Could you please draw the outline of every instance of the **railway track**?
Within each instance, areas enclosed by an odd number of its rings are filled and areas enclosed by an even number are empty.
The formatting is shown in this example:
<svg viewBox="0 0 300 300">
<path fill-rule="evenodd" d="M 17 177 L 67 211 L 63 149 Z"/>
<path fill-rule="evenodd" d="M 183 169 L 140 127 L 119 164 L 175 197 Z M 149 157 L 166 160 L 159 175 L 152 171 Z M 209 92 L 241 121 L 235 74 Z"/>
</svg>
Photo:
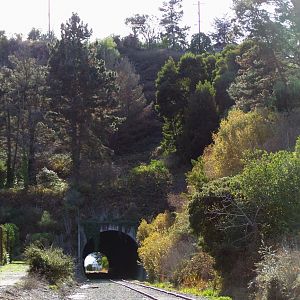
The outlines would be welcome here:
<svg viewBox="0 0 300 300">
<path fill-rule="evenodd" d="M 207 298 L 200 297 L 196 297 L 188 296 L 174 292 L 173 292 L 158 288 L 149 286 L 139 283 L 123 280 L 114 281 L 116 280 L 110 280 L 112 283 L 125 287 L 142 295 L 148 299 L 157 300 L 177 300 L 181 299 L 188 300 L 206 300 Z"/>
</svg>

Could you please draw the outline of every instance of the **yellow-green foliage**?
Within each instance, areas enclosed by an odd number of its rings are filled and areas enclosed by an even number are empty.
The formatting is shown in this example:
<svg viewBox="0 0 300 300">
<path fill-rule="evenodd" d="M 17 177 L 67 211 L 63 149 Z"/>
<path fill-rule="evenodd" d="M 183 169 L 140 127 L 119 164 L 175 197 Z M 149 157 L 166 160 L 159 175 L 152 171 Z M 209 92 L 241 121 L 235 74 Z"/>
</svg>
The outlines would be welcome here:
<svg viewBox="0 0 300 300">
<path fill-rule="evenodd" d="M 227 118 L 222 120 L 220 126 L 219 131 L 213 135 L 213 143 L 204 150 L 203 159 L 205 172 L 209 178 L 217 178 L 234 175 L 243 169 L 243 159 L 246 153 L 255 149 L 262 149 L 265 142 L 272 134 L 272 122 L 273 116 L 269 113 L 261 111 L 254 111 L 247 113 L 240 110 L 231 110 Z"/>
<path fill-rule="evenodd" d="M 171 240 L 169 236 L 169 229 L 171 225 L 171 217 L 169 213 L 161 213 L 155 218 L 153 222 L 148 224 L 145 220 L 142 221 L 139 227 L 137 235 L 138 240 L 141 246 L 139 247 L 138 252 L 141 259 L 151 281 L 152 280 L 162 278 L 164 270 L 163 271 L 162 261 L 167 254 L 168 250 L 171 246 Z"/>
<path fill-rule="evenodd" d="M 205 254 L 194 245 L 196 241 L 193 236 L 189 234 L 189 225 L 187 209 L 184 209 L 174 217 L 169 213 L 159 214 L 150 224 L 143 220 L 139 227 L 137 236 L 140 244 L 138 251 L 143 264 L 148 274 L 150 280 L 156 280 L 161 281 L 170 280 L 177 284 L 185 286 L 192 284 L 200 289 L 204 289 L 212 286 L 211 282 L 215 280 L 216 274 L 213 268 L 213 259 L 207 254 Z M 183 278 L 183 274 L 191 257 L 193 262 L 196 262 L 194 268 L 198 269 L 193 274 L 189 273 Z M 197 259 L 200 256 L 206 259 Z"/>
<path fill-rule="evenodd" d="M 66 177 L 70 174 L 72 162 L 71 157 L 67 154 L 54 154 L 49 160 L 49 169 L 50 169 L 56 172 L 60 177 L 64 178 Z"/>
</svg>

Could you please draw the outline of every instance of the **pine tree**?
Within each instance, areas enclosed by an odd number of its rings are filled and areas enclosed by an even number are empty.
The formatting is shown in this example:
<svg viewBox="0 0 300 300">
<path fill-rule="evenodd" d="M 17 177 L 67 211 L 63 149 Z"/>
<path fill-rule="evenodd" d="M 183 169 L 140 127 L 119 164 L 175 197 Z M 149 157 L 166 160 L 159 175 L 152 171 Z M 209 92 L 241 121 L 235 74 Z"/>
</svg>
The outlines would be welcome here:
<svg viewBox="0 0 300 300">
<path fill-rule="evenodd" d="M 101 155 L 96 153 L 104 148 L 102 142 L 99 138 L 100 133 L 106 130 L 102 127 L 109 126 L 109 121 L 105 122 L 109 109 L 114 103 L 112 94 L 115 89 L 115 73 L 107 71 L 103 61 L 97 59 L 90 50 L 87 44 L 88 39 L 91 35 L 91 31 L 83 24 L 78 15 L 73 14 L 66 24 L 61 25 L 61 39 L 55 46 L 52 51 L 49 63 L 50 67 L 50 76 L 49 80 L 52 90 L 53 106 L 53 110 L 60 114 L 65 118 L 67 131 L 70 137 L 70 147 L 72 162 L 72 177 L 75 184 L 79 182 L 80 168 L 84 149 L 90 155 L 95 157 Z M 93 153 L 88 149 L 91 144 L 94 148 Z M 95 130 L 97 130 L 97 134 L 93 134 Z"/>
<path fill-rule="evenodd" d="M 163 6 L 159 9 L 162 13 L 162 18 L 159 24 L 164 28 L 164 32 L 162 33 L 162 37 L 165 42 L 170 48 L 177 49 L 184 49 L 187 45 L 186 39 L 187 35 L 187 32 L 190 28 L 186 26 L 182 27 L 180 25 L 183 15 L 182 4 L 182 0 L 170 0 L 163 2 Z"/>
</svg>

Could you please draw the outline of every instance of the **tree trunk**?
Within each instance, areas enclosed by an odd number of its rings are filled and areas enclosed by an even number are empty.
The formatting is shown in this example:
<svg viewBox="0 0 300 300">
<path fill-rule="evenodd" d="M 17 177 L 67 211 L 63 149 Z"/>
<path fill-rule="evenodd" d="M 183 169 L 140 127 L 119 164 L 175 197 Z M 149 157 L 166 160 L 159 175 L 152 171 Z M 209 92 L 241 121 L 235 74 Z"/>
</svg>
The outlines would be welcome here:
<svg viewBox="0 0 300 300">
<path fill-rule="evenodd" d="M 17 127 L 16 131 L 15 146 L 13 160 L 12 165 L 12 169 L 14 175 L 15 173 L 16 165 L 18 149 L 19 142 L 20 126 L 20 109 L 19 111 L 17 121 Z"/>
<path fill-rule="evenodd" d="M 35 137 L 36 125 L 36 121 L 31 111 L 29 113 L 29 127 L 28 125 L 29 131 L 29 142 L 28 161 L 28 184 L 31 185 L 35 185 L 37 184 L 36 177 L 35 157 Z"/>
<path fill-rule="evenodd" d="M 72 180 L 75 185 L 77 185 L 79 183 L 80 163 L 80 151 L 81 153 L 79 138 L 78 129 L 78 125 L 76 121 L 74 120 L 72 120 L 71 127 L 71 148 L 72 168 Z"/>
<path fill-rule="evenodd" d="M 13 187 L 14 181 L 14 171 L 12 167 L 12 151 L 11 132 L 11 120 L 10 111 L 8 107 L 7 111 L 6 122 L 6 130 L 7 150 L 7 163 L 6 161 L 7 166 L 6 183 L 6 187 L 9 188 Z"/>
</svg>

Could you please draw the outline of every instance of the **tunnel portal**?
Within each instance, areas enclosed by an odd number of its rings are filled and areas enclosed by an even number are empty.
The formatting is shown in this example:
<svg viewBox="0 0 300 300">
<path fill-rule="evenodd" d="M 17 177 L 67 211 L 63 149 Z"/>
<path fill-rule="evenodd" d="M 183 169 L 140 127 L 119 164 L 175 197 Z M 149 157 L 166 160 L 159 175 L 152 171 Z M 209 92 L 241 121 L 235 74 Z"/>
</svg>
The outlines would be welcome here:
<svg viewBox="0 0 300 300">
<path fill-rule="evenodd" d="M 110 231 L 99 232 L 98 236 L 87 241 L 87 243 L 83 250 L 83 261 L 91 253 L 96 252 L 100 252 L 106 256 L 109 262 L 109 269 L 107 274 L 86 274 L 87 277 L 91 279 L 102 278 L 109 278 L 120 279 L 129 278 L 133 279 L 138 277 L 138 254 L 137 252 L 138 246 L 135 240 L 127 234 L 120 231 L 109 230 Z"/>
</svg>

